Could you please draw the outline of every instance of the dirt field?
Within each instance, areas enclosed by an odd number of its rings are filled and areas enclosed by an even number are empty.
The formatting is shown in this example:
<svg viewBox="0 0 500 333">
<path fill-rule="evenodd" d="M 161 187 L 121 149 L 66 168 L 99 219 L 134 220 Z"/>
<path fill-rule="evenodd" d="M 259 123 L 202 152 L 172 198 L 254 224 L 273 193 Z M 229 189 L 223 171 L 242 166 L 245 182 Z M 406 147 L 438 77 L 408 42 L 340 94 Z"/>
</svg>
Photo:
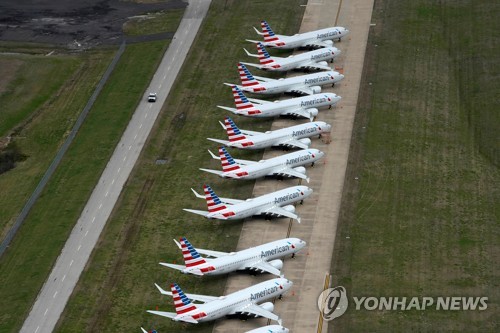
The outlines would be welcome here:
<svg viewBox="0 0 500 333">
<path fill-rule="evenodd" d="M 113 44 L 121 41 L 122 31 L 122 26 L 129 17 L 144 14 L 148 12 L 186 7 L 186 3 L 180 0 L 172 0 L 156 3 L 138 3 L 130 1 L 106 0 L 71 1 L 61 0 L 43 0 L 34 2 L 28 1 L 4 0 L 0 4 L 0 40 L 58 44 L 64 44 L 74 48 L 82 48 L 100 44 Z"/>
</svg>

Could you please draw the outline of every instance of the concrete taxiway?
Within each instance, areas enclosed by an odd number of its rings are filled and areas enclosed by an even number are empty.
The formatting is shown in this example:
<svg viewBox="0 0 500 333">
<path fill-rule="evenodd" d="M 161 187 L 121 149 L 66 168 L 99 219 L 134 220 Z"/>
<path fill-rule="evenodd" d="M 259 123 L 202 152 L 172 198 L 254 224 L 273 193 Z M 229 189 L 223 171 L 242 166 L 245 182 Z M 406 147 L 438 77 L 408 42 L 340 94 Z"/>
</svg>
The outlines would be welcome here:
<svg viewBox="0 0 500 333">
<path fill-rule="evenodd" d="M 297 237 L 307 241 L 308 247 L 292 259 L 285 259 L 283 274 L 295 284 L 283 300 L 275 300 L 275 312 L 283 319 L 283 325 L 293 332 L 327 332 L 329 322 L 319 321 L 320 315 L 317 303 L 318 297 L 324 288 L 325 276 L 330 269 L 350 145 L 352 130 L 356 108 L 373 5 L 373 0 L 313 0 L 307 6 L 300 31 L 308 31 L 336 25 L 347 27 L 351 34 L 335 45 L 343 52 L 333 65 L 343 68 L 345 79 L 333 88 L 324 87 L 323 92 L 334 92 L 343 98 L 332 110 L 321 110 L 317 119 L 332 124 L 331 138 L 314 139 L 311 147 L 319 149 L 326 153 L 325 158 L 317 163 L 314 168 L 306 167 L 311 180 L 308 185 L 314 189 L 313 195 L 304 201 L 304 205 L 297 205 L 297 210 L 302 219 L 301 224 L 284 219 L 275 219 L 270 222 L 262 219 L 255 219 L 244 223 L 238 246 L 239 250 L 284 237 Z M 260 318 L 246 321 L 232 320 L 219 321 L 214 328 L 214 333 L 244 332 L 267 324 L 268 320 Z M 268 274 L 255 277 L 240 274 L 230 276 L 224 294 L 230 293 L 272 277 Z M 259 195 L 297 184 L 297 180 L 288 180 L 281 182 L 273 180 L 258 180 L 255 185 L 253 196 Z M 273 129 L 294 125 L 304 120 L 290 120 L 278 119 L 273 124 Z M 265 159 L 281 153 L 274 150 L 265 152 Z"/>
<path fill-rule="evenodd" d="M 151 82 L 146 92 L 157 92 L 158 98 L 156 103 L 147 103 L 146 98 L 142 99 L 103 173 L 80 217 L 71 233 L 48 278 L 42 288 L 20 332 L 40 333 L 52 331 L 56 324 L 81 274 L 129 175 L 136 162 L 157 117 L 166 99 L 203 20 L 208 10 L 211 0 L 190 0 L 180 25 Z"/>
</svg>

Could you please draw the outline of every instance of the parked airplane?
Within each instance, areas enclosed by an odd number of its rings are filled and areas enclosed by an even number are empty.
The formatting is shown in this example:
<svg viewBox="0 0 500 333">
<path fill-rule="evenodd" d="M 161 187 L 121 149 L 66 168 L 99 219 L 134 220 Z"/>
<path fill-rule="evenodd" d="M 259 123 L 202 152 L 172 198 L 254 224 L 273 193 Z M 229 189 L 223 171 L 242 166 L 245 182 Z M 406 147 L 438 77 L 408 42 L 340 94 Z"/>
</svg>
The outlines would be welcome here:
<svg viewBox="0 0 500 333">
<path fill-rule="evenodd" d="M 333 40 L 340 40 L 350 32 L 345 27 L 333 27 L 307 32 L 300 34 L 296 34 L 292 36 L 280 35 L 275 34 L 268 23 L 265 21 L 261 21 L 262 33 L 254 27 L 254 30 L 260 35 L 264 37 L 264 42 L 262 43 L 266 46 L 282 49 L 290 49 L 302 47 L 317 48 L 329 47 L 333 45 Z M 250 40 L 246 40 L 252 42 L 257 43 L 260 41 Z"/>
<path fill-rule="evenodd" d="M 280 325 L 267 325 L 269 326 L 262 327 L 249 331 L 245 332 L 248 333 L 289 333 L 289 330 L 286 328 Z"/>
<path fill-rule="evenodd" d="M 331 125 L 321 121 L 311 122 L 294 126 L 273 131 L 268 131 L 264 133 L 260 132 L 245 130 L 240 130 L 230 117 L 225 117 L 225 124 L 220 123 L 227 133 L 229 141 L 210 138 L 207 139 L 224 145 L 230 147 L 253 150 L 260 149 L 264 149 L 272 146 L 293 147 L 293 148 L 308 149 L 311 142 L 310 137 L 319 136 L 323 133 L 329 133 L 331 130 Z"/>
<path fill-rule="evenodd" d="M 301 202 L 312 194 L 313 190 L 306 186 L 294 186 L 257 197 L 243 200 L 224 198 L 219 198 L 209 185 L 204 185 L 204 196 L 199 194 L 193 189 L 191 189 L 197 198 L 205 199 L 207 203 L 208 211 L 195 210 L 191 209 L 184 209 L 185 211 L 200 215 L 210 219 L 232 220 L 243 219 L 249 217 L 258 215 L 286 217 L 294 219 L 300 223 L 300 217 L 295 212 L 295 206 L 292 204 L 298 201 Z"/>
<path fill-rule="evenodd" d="M 253 54 L 245 49 L 244 50 L 248 56 L 259 58 L 260 64 L 242 62 L 243 64 L 261 69 L 261 70 L 276 71 L 286 71 L 295 69 L 318 70 L 326 70 L 330 71 L 331 69 L 328 65 L 327 61 L 333 62 L 334 58 L 340 55 L 341 51 L 335 47 L 329 47 L 299 54 L 290 56 L 286 58 L 273 56 L 270 56 L 263 44 L 260 42 L 257 44 L 258 54 Z"/>
<path fill-rule="evenodd" d="M 281 321 L 277 315 L 273 313 L 274 307 L 273 303 L 269 302 L 257 304 L 268 300 L 279 297 L 285 293 L 292 287 L 293 283 L 285 278 L 275 278 L 238 291 L 225 296 L 218 297 L 192 294 L 185 294 L 177 284 L 171 284 L 171 292 L 166 291 L 156 284 L 155 284 L 161 294 L 173 296 L 176 313 L 169 312 L 148 310 L 147 312 L 158 315 L 170 318 L 175 321 L 179 321 L 191 323 L 196 323 L 214 320 L 225 316 L 234 315 L 246 315 L 258 317 L 264 317 L 279 322 Z M 203 302 L 203 304 L 196 304 L 191 301 Z"/>
<path fill-rule="evenodd" d="M 305 95 L 311 95 L 321 93 L 321 85 L 332 84 L 332 86 L 344 78 L 344 75 L 334 71 L 321 72 L 298 76 L 278 79 L 274 79 L 257 76 L 253 76 L 243 63 L 238 63 L 238 68 L 242 86 L 237 85 L 241 90 L 258 94 L 268 94 L 291 93 Z M 233 86 L 233 84 L 225 83 L 226 85 Z"/>
<path fill-rule="evenodd" d="M 302 117 L 307 118 L 313 121 L 314 117 L 318 115 L 320 107 L 328 106 L 330 108 L 342 99 L 341 97 L 333 93 L 326 93 L 315 95 L 311 95 L 272 102 L 258 99 L 248 98 L 236 85 L 232 85 L 232 90 L 236 108 L 232 108 L 223 106 L 217 106 L 220 108 L 226 110 L 235 114 L 250 117 L 262 118 L 267 117 L 285 116 Z"/>
<path fill-rule="evenodd" d="M 254 179 L 267 176 L 288 177 L 294 177 L 304 179 L 309 183 L 309 177 L 306 176 L 306 169 L 302 166 L 309 163 L 313 166 L 315 162 L 323 157 L 324 153 L 316 149 L 301 150 L 272 158 L 266 160 L 262 160 L 258 162 L 239 159 L 234 159 L 224 147 L 219 147 L 219 157 L 209 151 L 213 159 L 217 159 L 221 161 L 222 171 L 200 168 L 200 170 L 218 175 L 223 178 L 238 179 Z"/>
<path fill-rule="evenodd" d="M 179 265 L 167 263 L 159 263 L 161 265 L 178 270 L 185 274 L 192 274 L 201 276 L 206 275 L 217 275 L 229 273 L 238 270 L 249 270 L 269 273 L 280 276 L 283 265 L 283 260 L 277 259 L 290 255 L 294 256 L 298 252 L 307 244 L 303 241 L 296 238 L 288 238 L 275 241 L 240 251 L 228 253 L 195 248 L 191 244 L 185 237 L 181 237 L 180 243 L 174 240 L 177 245 L 182 251 L 185 265 Z M 208 256 L 213 258 L 204 258 L 200 254 Z"/>
</svg>

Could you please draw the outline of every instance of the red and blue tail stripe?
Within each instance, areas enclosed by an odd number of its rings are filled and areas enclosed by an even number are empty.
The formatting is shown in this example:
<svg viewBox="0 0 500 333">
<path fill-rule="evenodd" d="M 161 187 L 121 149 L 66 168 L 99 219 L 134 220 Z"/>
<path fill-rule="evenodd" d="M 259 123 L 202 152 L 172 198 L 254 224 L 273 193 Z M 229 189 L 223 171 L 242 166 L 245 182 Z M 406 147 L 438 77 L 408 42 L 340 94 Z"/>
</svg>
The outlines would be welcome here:
<svg viewBox="0 0 500 333">
<path fill-rule="evenodd" d="M 264 20 L 262 21 L 261 22 L 261 27 L 264 34 L 264 41 L 267 42 L 271 42 L 279 40 L 279 39 L 275 34 L 268 23 Z"/>
<path fill-rule="evenodd" d="M 244 64 L 240 63 L 238 63 L 238 69 L 240 77 L 241 82 L 243 87 L 253 86 L 255 85 L 259 85 L 259 83 L 253 76 Z"/>
<path fill-rule="evenodd" d="M 274 61 L 269 54 L 262 43 L 259 42 L 257 45 L 258 53 L 260 64 L 265 65 L 269 64 L 274 62 Z"/>
<path fill-rule="evenodd" d="M 240 167 L 234 160 L 224 147 L 220 147 L 219 150 L 220 161 L 221 161 L 223 172 L 227 172 L 240 169 Z"/>
<path fill-rule="evenodd" d="M 185 263 L 186 267 L 191 267 L 200 265 L 206 263 L 205 259 L 202 257 L 200 255 L 196 250 L 185 237 L 181 237 L 183 238 L 180 238 L 180 242 Z"/>
<path fill-rule="evenodd" d="M 197 309 L 196 307 L 183 292 L 180 287 L 176 284 L 175 283 L 171 285 L 171 289 L 174 302 L 175 309 L 177 314 L 179 315 Z"/>
<path fill-rule="evenodd" d="M 232 142 L 246 139 L 246 136 L 241 133 L 241 132 L 234 122 L 230 117 L 225 117 L 225 121 L 226 131 L 230 142 Z"/>
<path fill-rule="evenodd" d="M 216 212 L 227 208 L 218 197 L 211 188 L 210 186 L 204 184 L 204 188 L 205 198 L 206 199 L 209 213 Z"/>
</svg>

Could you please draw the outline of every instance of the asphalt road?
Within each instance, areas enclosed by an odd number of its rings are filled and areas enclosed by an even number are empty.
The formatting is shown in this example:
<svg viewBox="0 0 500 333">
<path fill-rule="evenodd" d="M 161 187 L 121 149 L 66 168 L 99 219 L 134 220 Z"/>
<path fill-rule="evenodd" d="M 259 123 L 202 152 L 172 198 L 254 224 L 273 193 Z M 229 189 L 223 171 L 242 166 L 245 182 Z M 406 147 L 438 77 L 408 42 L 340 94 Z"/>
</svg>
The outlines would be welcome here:
<svg viewBox="0 0 500 333">
<path fill-rule="evenodd" d="M 315 192 L 301 205 L 297 205 L 297 211 L 302 219 L 301 225 L 283 218 L 267 221 L 258 218 L 244 223 L 237 250 L 246 248 L 285 237 L 297 237 L 306 241 L 309 245 L 293 259 L 286 258 L 282 273 L 295 284 L 283 300 L 275 301 L 275 312 L 283 319 L 283 326 L 289 328 L 291 332 L 327 332 L 328 326 L 331 322 L 319 322 L 320 313 L 317 304 L 317 300 L 324 287 L 325 275 L 329 274 L 335 239 L 354 120 L 373 5 L 373 0 L 309 0 L 299 32 L 304 32 L 331 26 L 337 25 L 347 27 L 351 34 L 335 45 L 343 52 L 335 61 L 334 65 L 343 68 L 345 79 L 333 88 L 325 86 L 321 91 L 336 93 L 343 98 L 332 110 L 320 110 L 317 120 L 332 124 L 331 141 L 313 139 L 311 147 L 325 151 L 325 157 L 317 163 L 314 168 L 307 167 L 307 172 L 311 179 L 309 185 Z M 247 331 L 267 324 L 267 320 L 260 318 L 243 322 L 236 320 L 220 320 L 215 327 L 213 333 L 238 333 Z M 224 295 L 269 278 L 269 274 L 255 277 L 238 274 L 229 278 Z M 280 182 L 273 180 L 265 179 L 256 181 L 253 197 L 289 186 L 297 185 L 297 180 L 287 180 Z M 278 119 L 273 122 L 273 130 L 297 124 L 301 120 Z M 264 156 L 266 159 L 283 153 L 275 150 L 267 150 Z M 299 75 L 299 73 L 289 73 L 289 75 Z"/>
<path fill-rule="evenodd" d="M 211 0 L 191 0 L 178 29 L 165 55 L 146 92 L 158 92 L 158 99 L 156 103 L 147 103 L 146 96 L 143 97 L 130 122 L 115 150 L 80 217 L 72 231 L 48 278 L 44 284 L 20 332 L 33 332 L 37 333 L 52 332 L 68 300 L 111 213 L 125 183 L 138 158 L 157 117 L 166 99 L 210 5 Z"/>
</svg>

